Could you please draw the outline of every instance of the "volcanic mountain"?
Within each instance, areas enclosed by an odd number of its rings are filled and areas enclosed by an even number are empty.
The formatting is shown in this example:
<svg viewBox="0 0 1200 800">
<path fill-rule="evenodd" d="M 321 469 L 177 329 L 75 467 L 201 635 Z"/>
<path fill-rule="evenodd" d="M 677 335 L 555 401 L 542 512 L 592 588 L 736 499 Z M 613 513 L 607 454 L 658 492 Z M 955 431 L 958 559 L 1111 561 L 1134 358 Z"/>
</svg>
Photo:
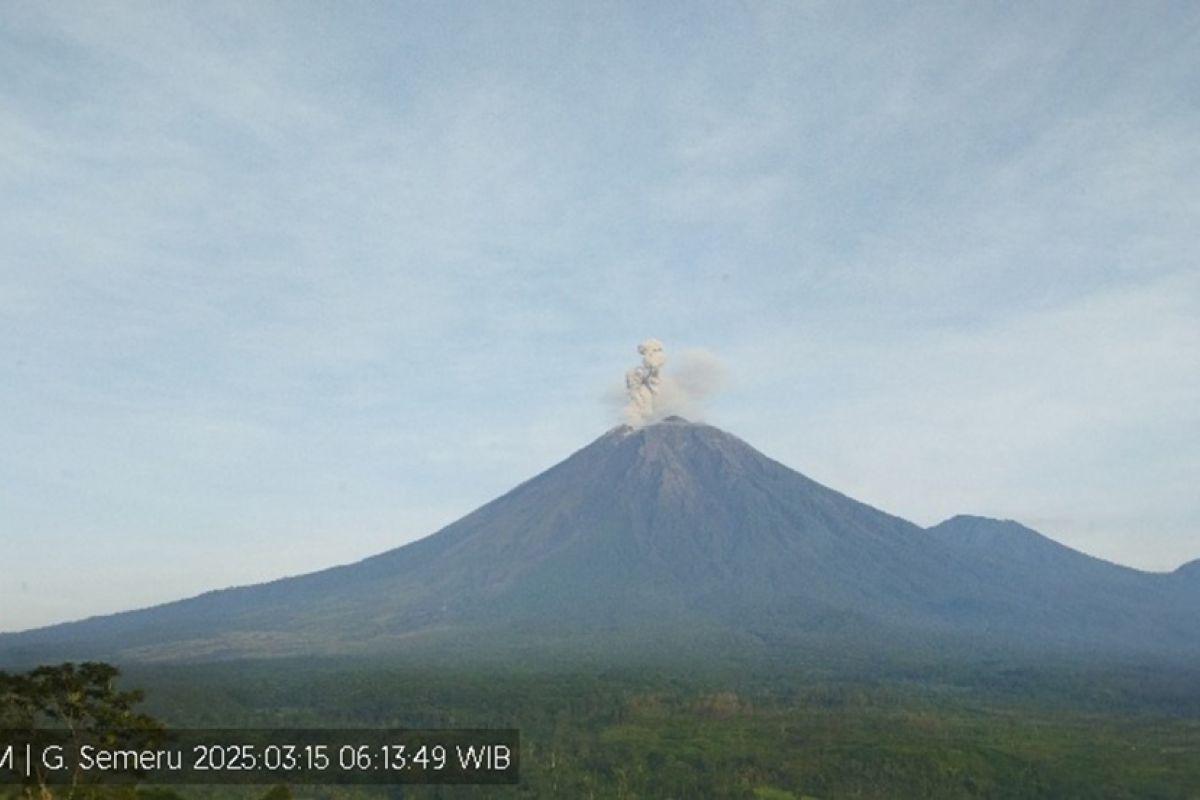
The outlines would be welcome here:
<svg viewBox="0 0 1200 800">
<path fill-rule="evenodd" d="M 647 651 L 710 652 L 721 650 L 786 653 L 831 646 L 865 649 L 928 645 L 1047 648 L 1083 652 L 1200 654 L 1200 624 L 1194 568 L 1161 575 L 1121 567 L 1071 550 L 1013 522 L 960 516 L 927 530 L 815 483 L 717 428 L 673 418 L 642 428 L 616 427 L 567 459 L 429 537 L 350 565 L 265 584 L 224 590 L 152 608 L 0 636 L 0 654 L 6 658 L 204 659 L 267 655 L 425 652 L 574 651 L 598 655 Z"/>
</svg>

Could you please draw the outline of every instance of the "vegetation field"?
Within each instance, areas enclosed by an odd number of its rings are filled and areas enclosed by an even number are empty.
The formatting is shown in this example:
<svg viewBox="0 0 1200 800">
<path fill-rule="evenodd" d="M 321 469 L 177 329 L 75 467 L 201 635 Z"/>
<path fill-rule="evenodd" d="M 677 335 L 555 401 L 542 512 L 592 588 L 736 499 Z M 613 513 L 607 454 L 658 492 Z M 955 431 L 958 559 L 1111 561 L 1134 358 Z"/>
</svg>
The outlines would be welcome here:
<svg viewBox="0 0 1200 800">
<path fill-rule="evenodd" d="M 573 670 L 500 667 L 459 672 L 372 664 L 345 665 L 261 662 L 200 667 L 143 668 L 126 672 L 123 680 L 147 690 L 145 710 L 172 727 L 518 727 L 521 731 L 521 784 L 514 787 L 395 786 L 359 789 L 331 786 L 295 786 L 275 790 L 275 797 L 762 798 L 1192 798 L 1200 797 L 1200 688 L 1185 670 L 979 668 L 949 670 L 936 682 L 858 672 L 680 674 L 661 670 Z M 142 787 L 139 797 L 262 797 L 271 787 Z"/>
</svg>

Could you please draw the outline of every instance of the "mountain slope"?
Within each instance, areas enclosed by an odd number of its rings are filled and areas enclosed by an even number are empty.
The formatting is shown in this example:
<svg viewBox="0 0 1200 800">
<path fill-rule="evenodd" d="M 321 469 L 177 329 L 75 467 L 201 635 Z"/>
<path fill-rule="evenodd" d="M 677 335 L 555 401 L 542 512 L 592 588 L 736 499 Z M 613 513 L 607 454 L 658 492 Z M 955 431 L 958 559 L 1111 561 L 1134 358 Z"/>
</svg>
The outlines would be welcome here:
<svg viewBox="0 0 1200 800">
<path fill-rule="evenodd" d="M 1196 559 L 1180 566 L 1175 572 L 1180 578 L 1200 581 L 1200 559 Z"/>
<path fill-rule="evenodd" d="M 618 427 L 550 469 L 427 538 L 351 565 L 257 586 L 222 591 L 154 608 L 0 637 L 0 653 L 48 652 L 128 658 L 204 658 L 295 653 L 407 652 L 437 641 L 475 652 L 505 647 L 578 646 L 599 650 L 680 645 L 776 649 L 837 640 L 868 648 L 890 646 L 924 636 L 1123 649 L 1200 648 L 1200 626 L 1183 612 L 1175 581 L 1094 561 L 1021 528 L 1015 536 L 1005 523 L 958 518 L 928 531 L 821 486 L 715 428 L 674 418 L 640 430 Z M 1062 585 L 1073 587 L 1061 602 Z"/>
<path fill-rule="evenodd" d="M 1040 621 L 1049 622 L 1052 635 L 1064 640 L 1071 638 L 1081 642 L 1125 641 L 1147 649 L 1192 641 L 1197 631 L 1191 620 L 1197 610 L 1184 590 L 1168 575 L 1146 573 L 1089 556 L 1054 541 L 1033 530 L 1012 521 L 959 515 L 929 529 L 930 535 L 973 560 L 979 567 L 991 569 L 993 581 L 1021 595 L 1019 623 L 1035 631 Z M 1151 635 L 1137 633 L 1143 625 Z"/>
</svg>

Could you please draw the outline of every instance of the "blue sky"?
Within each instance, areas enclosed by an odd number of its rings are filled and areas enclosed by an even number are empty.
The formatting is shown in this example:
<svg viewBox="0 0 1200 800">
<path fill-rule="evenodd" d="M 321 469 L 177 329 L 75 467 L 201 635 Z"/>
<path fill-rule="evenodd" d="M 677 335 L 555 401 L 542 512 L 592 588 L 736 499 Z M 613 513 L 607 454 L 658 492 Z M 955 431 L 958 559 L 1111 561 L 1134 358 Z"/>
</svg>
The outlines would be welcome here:
<svg viewBox="0 0 1200 800">
<path fill-rule="evenodd" d="M 1194 4 L 496 3 L 52 3 L 11 1 L 0 7 L 0 509 L 0 539 L 9 568 L 0 580 L 0 631 L 114 611 L 359 559 L 429 533 L 581 447 L 618 420 L 609 398 L 647 335 L 663 339 L 669 353 L 702 346 L 723 359 L 730 379 L 704 417 L 815 479 L 924 525 L 961 512 L 1015 518 L 1081 550 L 1139 568 L 1166 570 L 1200 555 L 1200 7 Z"/>
</svg>

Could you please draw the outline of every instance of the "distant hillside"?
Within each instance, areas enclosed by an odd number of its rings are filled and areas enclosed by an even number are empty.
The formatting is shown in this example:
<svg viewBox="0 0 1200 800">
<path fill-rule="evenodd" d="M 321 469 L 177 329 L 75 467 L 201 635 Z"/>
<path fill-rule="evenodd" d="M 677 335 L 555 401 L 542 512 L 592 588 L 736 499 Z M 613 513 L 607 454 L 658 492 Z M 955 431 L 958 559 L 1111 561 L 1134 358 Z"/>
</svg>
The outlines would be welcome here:
<svg viewBox="0 0 1200 800">
<path fill-rule="evenodd" d="M 1175 573 L 1178 576 L 1185 579 L 1200 581 L 1200 558 L 1199 559 L 1186 563 L 1178 568 Z"/>
<path fill-rule="evenodd" d="M 216 592 L 156 607 L 0 637 L 0 655 L 11 660 L 48 656 L 183 660 L 295 654 L 410 653 L 437 647 L 461 657 L 499 651 L 577 650 L 601 658 L 620 653 L 785 653 L 824 647 L 848 647 L 866 651 L 910 646 L 1017 647 L 1117 653 L 1200 653 L 1200 614 L 1195 613 L 1194 563 L 1173 576 L 1145 573 L 1090 558 L 1012 522 L 960 516 L 927 530 L 820 485 L 715 428 L 674 418 L 642 429 L 616 428 L 548 470 L 429 537 L 360 562 L 271 583 Z"/>
</svg>

